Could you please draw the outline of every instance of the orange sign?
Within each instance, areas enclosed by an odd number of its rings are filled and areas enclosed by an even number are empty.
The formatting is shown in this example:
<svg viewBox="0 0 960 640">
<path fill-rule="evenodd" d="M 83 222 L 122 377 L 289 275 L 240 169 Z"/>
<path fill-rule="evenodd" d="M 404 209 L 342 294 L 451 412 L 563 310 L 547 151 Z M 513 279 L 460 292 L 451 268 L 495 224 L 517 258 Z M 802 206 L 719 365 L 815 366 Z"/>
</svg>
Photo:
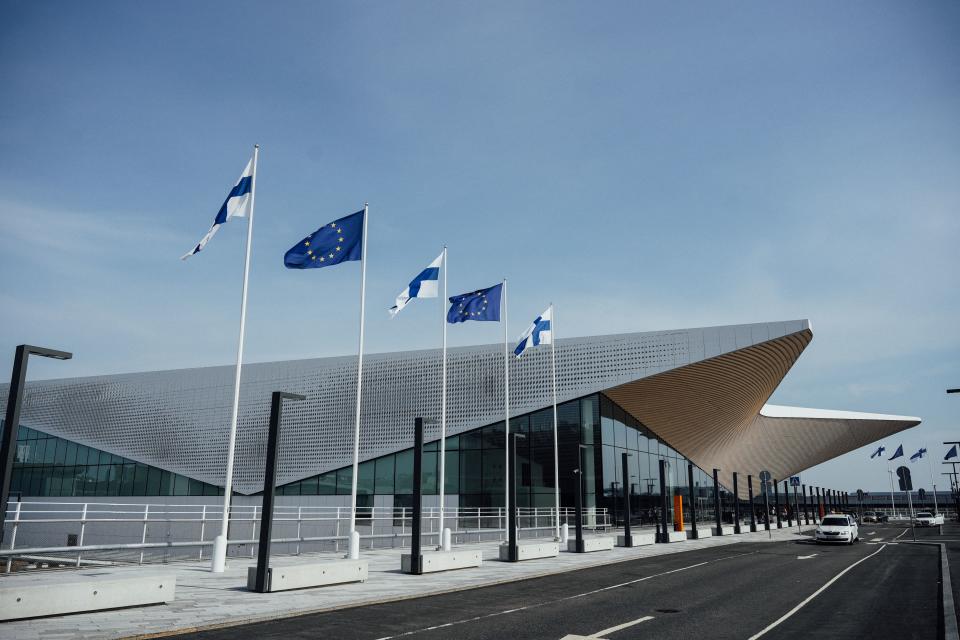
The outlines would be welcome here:
<svg viewBox="0 0 960 640">
<path fill-rule="evenodd" d="M 680 495 L 674 495 L 674 531 L 684 531 L 683 508 L 683 497 Z"/>
</svg>

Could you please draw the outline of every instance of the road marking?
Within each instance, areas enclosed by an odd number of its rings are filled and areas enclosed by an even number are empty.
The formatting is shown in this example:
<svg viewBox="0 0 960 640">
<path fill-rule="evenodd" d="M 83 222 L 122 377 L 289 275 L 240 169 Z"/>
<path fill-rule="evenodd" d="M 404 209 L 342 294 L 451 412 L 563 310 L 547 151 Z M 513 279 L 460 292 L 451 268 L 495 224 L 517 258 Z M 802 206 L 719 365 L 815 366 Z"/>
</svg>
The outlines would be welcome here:
<svg viewBox="0 0 960 640">
<path fill-rule="evenodd" d="M 714 563 L 725 560 L 759 553 L 758 550 L 719 558 L 644 577 L 578 594 L 561 598 L 483 615 L 410 631 L 390 636 L 385 636 L 376 640 L 391 640 L 395 638 L 407 637 L 415 634 L 466 623 L 475 622 L 511 613 L 528 610 L 579 598 L 630 585 Z"/>
<path fill-rule="evenodd" d="M 645 616 L 638 619 L 599 631 L 593 634 L 587 636 L 573 635 L 566 635 L 560 640 L 604 640 L 603 636 L 635 625 L 646 621 L 654 619 L 654 616 Z"/>
<path fill-rule="evenodd" d="M 847 567 L 812 594 L 802 601 L 788 612 L 759 632 L 747 640 L 756 640 L 788 619 L 817 596 L 824 591 L 840 578 L 856 566 L 882 552 L 887 545 L 883 545 L 875 552 L 855 562 Z"/>
<path fill-rule="evenodd" d="M 870 531 L 872 532 L 867 532 L 867 535 L 872 535 L 870 536 L 876 535 L 876 531 Z"/>
<path fill-rule="evenodd" d="M 907 533 L 908 529 L 904 529 L 901 533 L 894 538 L 894 540 L 897 540 L 905 534 Z"/>
<path fill-rule="evenodd" d="M 880 537 L 875 537 L 877 538 L 873 538 L 869 541 L 874 542 L 882 542 L 884 538 Z"/>
<path fill-rule="evenodd" d="M 818 554 L 815 553 L 810 555 L 804 556 L 799 556 L 798 554 L 797 558 L 798 560 L 809 559 L 816 557 Z"/>
</svg>

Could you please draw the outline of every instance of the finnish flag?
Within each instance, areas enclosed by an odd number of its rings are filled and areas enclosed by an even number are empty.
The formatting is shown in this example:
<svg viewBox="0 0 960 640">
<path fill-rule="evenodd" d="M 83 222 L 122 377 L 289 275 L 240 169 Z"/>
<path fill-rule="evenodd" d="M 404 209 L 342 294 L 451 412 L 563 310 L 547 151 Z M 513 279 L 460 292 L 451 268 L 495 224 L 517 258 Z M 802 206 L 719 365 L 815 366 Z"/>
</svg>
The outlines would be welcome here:
<svg viewBox="0 0 960 640">
<path fill-rule="evenodd" d="M 519 338 L 519 342 L 514 351 L 515 355 L 519 358 L 528 348 L 552 343 L 552 329 L 551 325 L 552 313 L 552 305 L 533 321 L 533 322 Z"/>
<path fill-rule="evenodd" d="M 397 297 L 395 305 L 388 310 L 393 318 L 414 298 L 427 298 L 438 297 L 438 290 L 439 272 L 443 259 L 443 252 L 428 267 L 421 271 Z"/>
<path fill-rule="evenodd" d="M 222 205 L 209 231 L 190 252 L 181 257 L 182 261 L 201 251 L 222 225 L 232 218 L 237 217 L 248 217 L 252 200 L 254 163 L 252 156 L 242 174 Z"/>
</svg>

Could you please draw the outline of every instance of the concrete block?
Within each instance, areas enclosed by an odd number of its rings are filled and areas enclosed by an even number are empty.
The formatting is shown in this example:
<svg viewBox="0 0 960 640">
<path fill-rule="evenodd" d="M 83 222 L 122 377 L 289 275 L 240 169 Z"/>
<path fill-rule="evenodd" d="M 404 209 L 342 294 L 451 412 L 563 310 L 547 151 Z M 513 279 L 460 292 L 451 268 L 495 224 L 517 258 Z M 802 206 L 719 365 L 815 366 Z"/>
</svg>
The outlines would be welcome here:
<svg viewBox="0 0 960 640">
<path fill-rule="evenodd" d="M 583 538 L 583 552 L 592 552 L 612 550 L 615 542 L 614 538 L 602 536 L 590 536 Z M 567 550 L 570 552 L 577 552 L 576 539 L 568 540 Z"/>
<path fill-rule="evenodd" d="M 705 526 L 698 526 L 696 533 L 696 535 L 694 535 L 692 530 L 687 531 L 687 535 L 689 539 L 702 539 L 714 536 L 712 528 Z"/>
<path fill-rule="evenodd" d="M 368 560 L 343 559 L 299 564 L 274 565 L 268 568 L 267 581 L 267 591 L 272 592 L 354 582 L 366 582 L 368 575 Z M 256 566 L 248 567 L 247 589 L 254 590 L 256 577 Z"/>
<path fill-rule="evenodd" d="M 667 533 L 667 539 L 661 542 L 671 543 L 683 541 L 687 540 L 687 535 L 685 531 L 676 531 L 669 530 Z"/>
<path fill-rule="evenodd" d="M 518 561 L 537 559 L 542 558 L 555 557 L 559 555 L 559 542 L 549 541 L 551 542 L 526 542 L 518 543 Z M 505 544 L 501 544 L 499 548 L 499 559 L 505 561 L 509 561 L 509 547 Z"/>
<path fill-rule="evenodd" d="M 656 542 L 656 533 L 631 533 L 633 547 L 640 546 L 651 545 Z M 626 546 L 624 543 L 624 536 L 620 534 L 617 538 L 617 545 L 622 547 Z"/>
<path fill-rule="evenodd" d="M 476 567 L 482 566 L 482 552 L 478 550 L 460 550 L 438 551 L 421 554 L 422 562 L 422 573 L 428 573 Z M 412 554 L 401 554 L 401 570 L 406 573 L 410 573 Z"/>
<path fill-rule="evenodd" d="M 722 525 L 719 531 L 715 525 L 712 529 L 712 533 L 717 536 L 732 535 L 735 533 L 735 529 L 733 525 Z"/>
<path fill-rule="evenodd" d="M 5 579 L 0 585 L 0 621 L 67 614 L 165 603 L 173 601 L 175 594 L 175 576 L 172 572 L 144 575 L 124 572 L 97 571 L 58 575 L 56 580 L 50 580 L 50 575 L 24 576 Z"/>
</svg>

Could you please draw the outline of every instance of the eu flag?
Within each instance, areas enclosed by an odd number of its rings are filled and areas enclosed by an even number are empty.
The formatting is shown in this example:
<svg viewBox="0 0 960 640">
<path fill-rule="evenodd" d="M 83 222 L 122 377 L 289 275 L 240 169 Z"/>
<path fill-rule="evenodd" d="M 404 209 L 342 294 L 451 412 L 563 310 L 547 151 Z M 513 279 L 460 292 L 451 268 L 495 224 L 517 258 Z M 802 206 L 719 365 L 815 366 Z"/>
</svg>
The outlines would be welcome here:
<svg viewBox="0 0 960 640">
<path fill-rule="evenodd" d="M 500 321 L 500 315 L 501 299 L 503 283 L 491 287 L 455 296 L 449 298 L 451 305 L 447 315 L 447 323 L 453 323 L 465 322 L 469 320 L 484 321 Z"/>
<path fill-rule="evenodd" d="M 300 269 L 319 268 L 335 265 L 345 261 L 359 261 L 362 257 L 364 210 L 355 213 L 325 225 L 287 251 L 284 257 L 284 265 L 291 269 Z"/>
</svg>

